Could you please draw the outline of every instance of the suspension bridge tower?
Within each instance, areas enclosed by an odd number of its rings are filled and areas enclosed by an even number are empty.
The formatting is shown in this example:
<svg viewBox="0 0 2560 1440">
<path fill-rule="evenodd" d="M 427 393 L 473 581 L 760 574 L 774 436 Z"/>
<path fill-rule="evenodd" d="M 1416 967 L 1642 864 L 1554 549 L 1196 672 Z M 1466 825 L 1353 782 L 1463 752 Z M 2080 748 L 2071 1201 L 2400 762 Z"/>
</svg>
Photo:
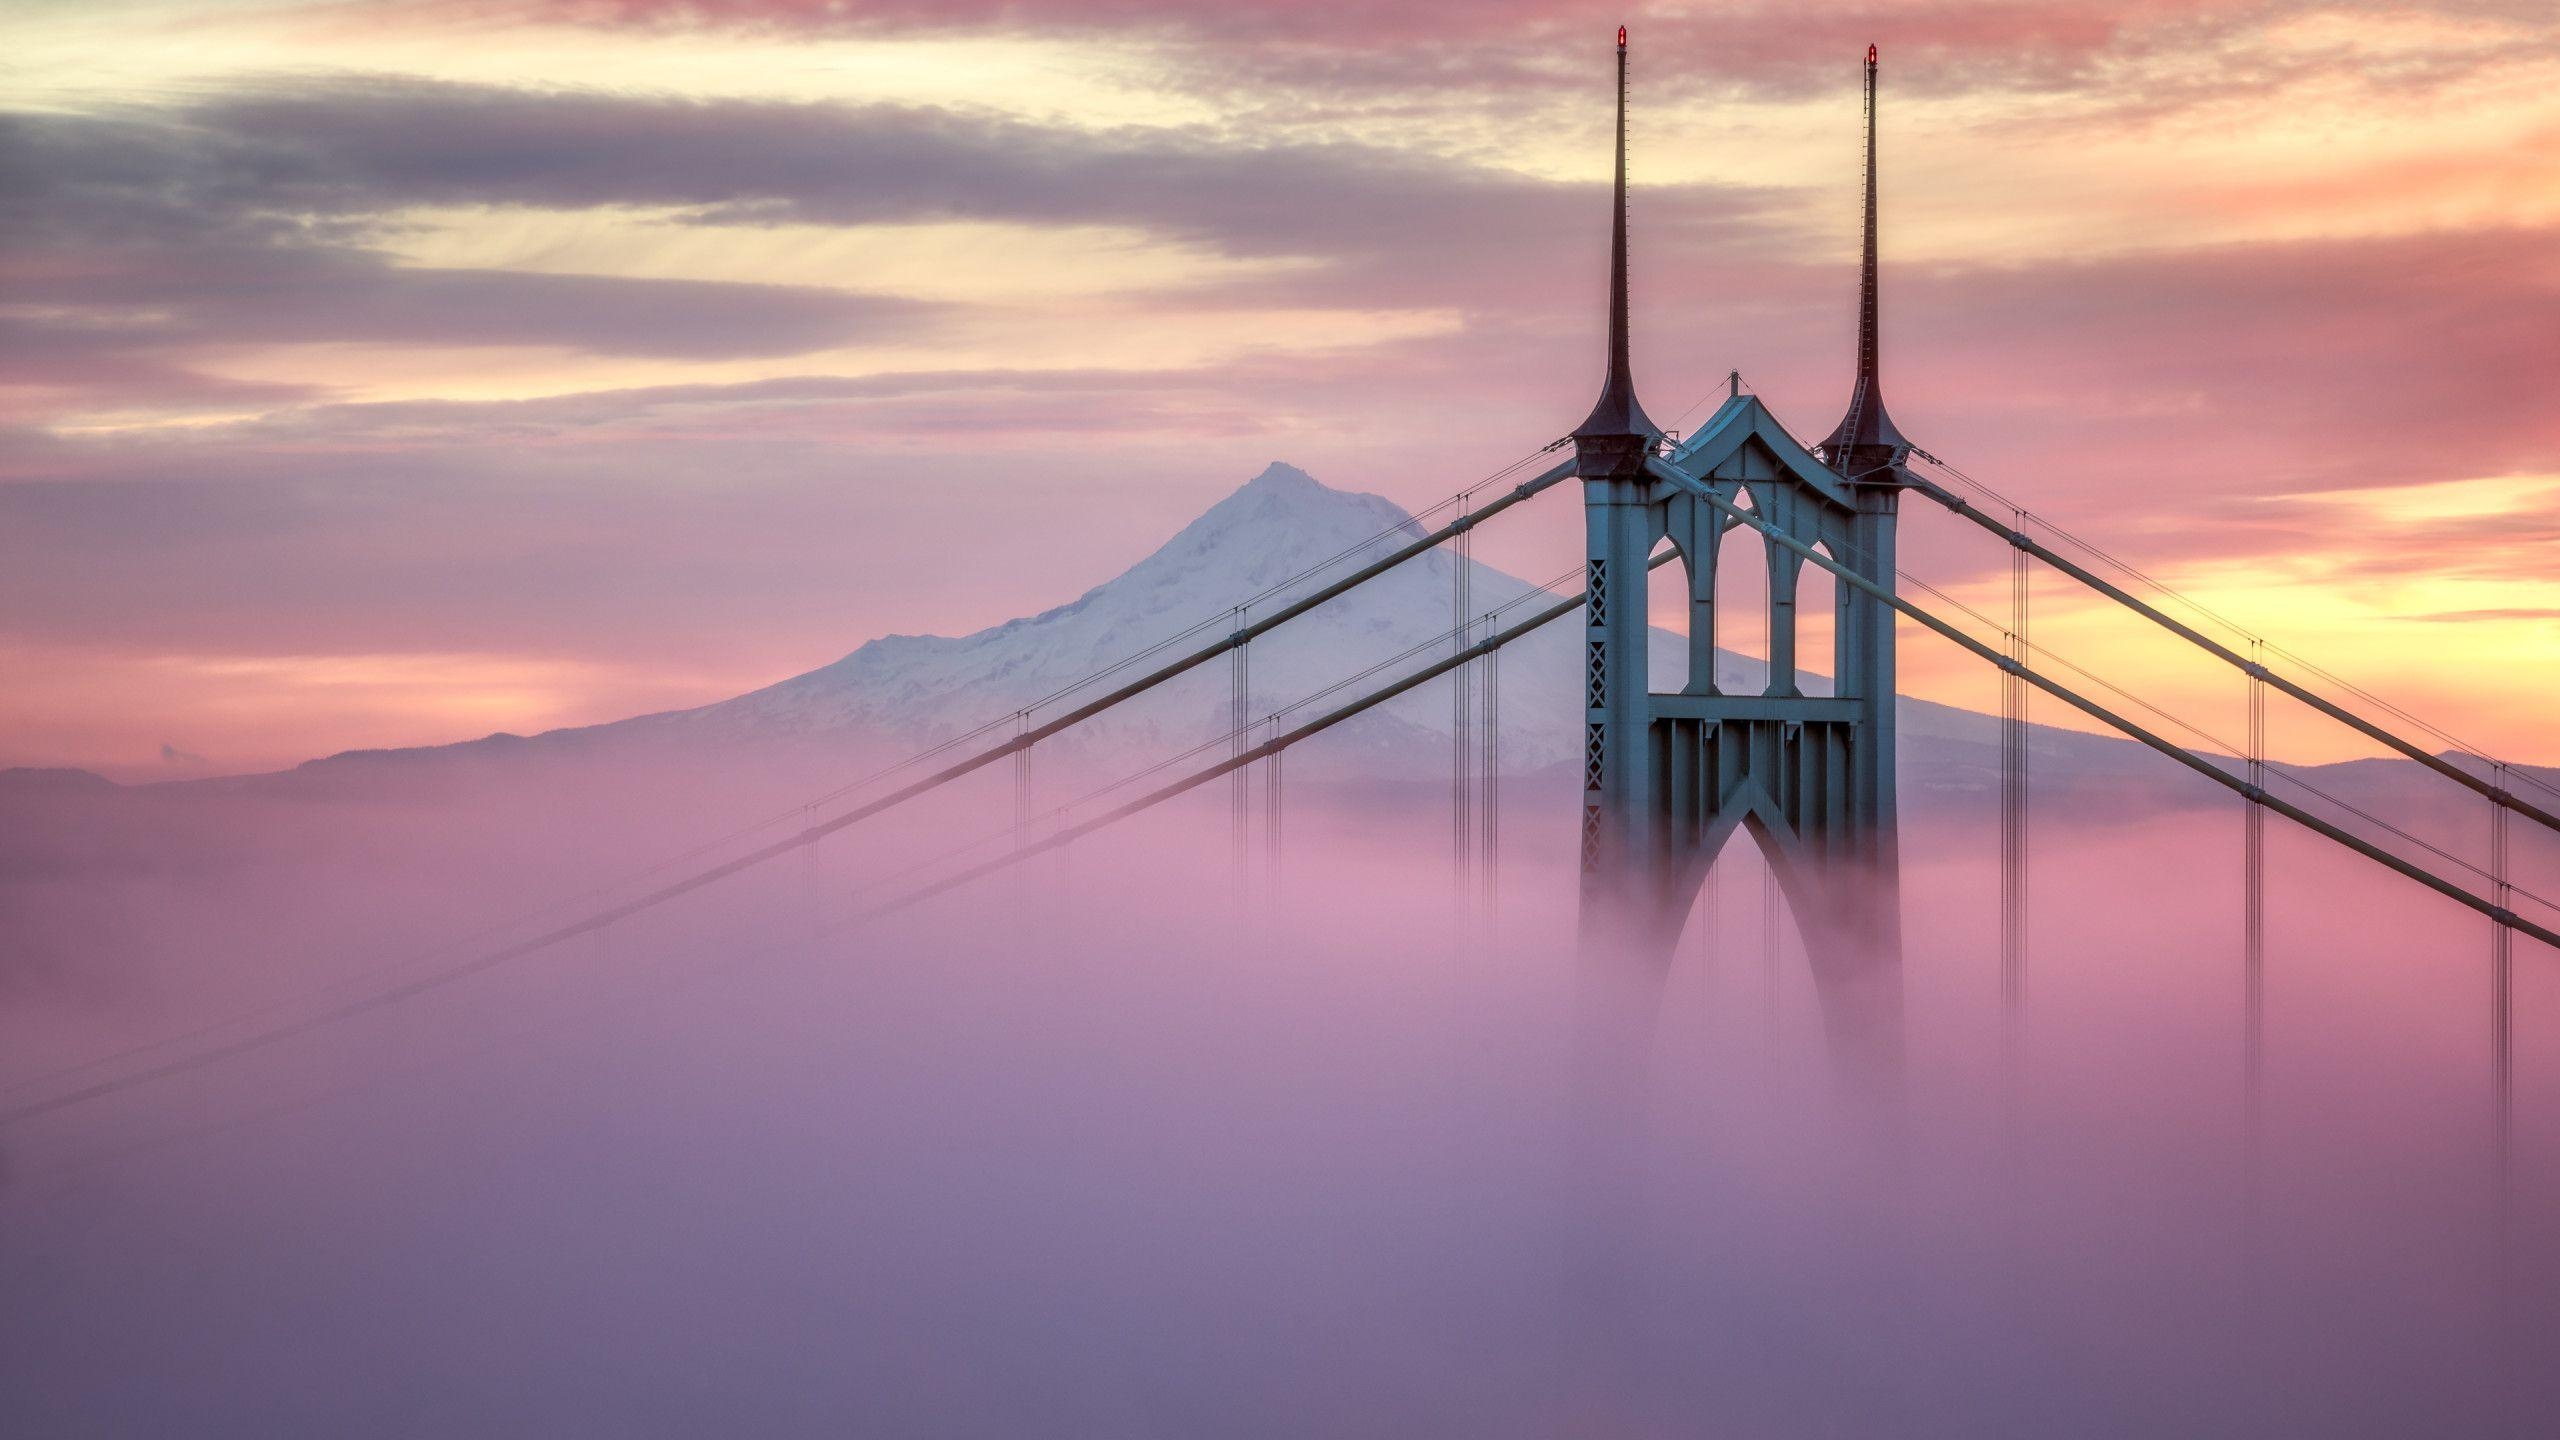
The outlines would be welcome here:
<svg viewBox="0 0 2560 1440">
<path fill-rule="evenodd" d="M 1585 789 L 1581 820 L 1582 930 L 1595 964 L 1633 968 L 1638 984 L 1657 992 L 1692 905 L 1718 855 L 1738 829 L 1749 831 L 1769 861 L 1802 936 L 1835 1047 L 1857 1064 L 1896 1064 L 1900 1030 L 1900 930 L 1895 772 L 1895 614 L 1890 606 L 1821 570 L 1733 514 L 1739 509 L 1888 589 L 1894 585 L 1897 510 L 1909 447 L 1884 408 L 1877 350 L 1876 51 L 1866 56 L 1866 167 L 1857 372 L 1845 417 L 1815 452 L 1795 441 L 1755 395 L 1733 392 L 1697 433 L 1673 443 L 1638 403 L 1629 360 L 1626 180 L 1627 50 L 1625 30 L 1618 31 L 1618 106 L 1607 373 L 1598 403 L 1571 436 L 1585 499 L 1587 537 Z M 1767 560 L 1767 683 L 1755 693 L 1729 692 L 1717 683 L 1717 563 L 1726 544 L 1760 544 Z M 1673 694 L 1654 691 L 1648 672 L 1648 568 L 1666 541 L 1687 583 L 1688 681 Z M 1800 683 L 1796 627 L 1799 586 L 1827 580 L 1835 586 L 1831 694 L 1807 695 Z"/>
</svg>

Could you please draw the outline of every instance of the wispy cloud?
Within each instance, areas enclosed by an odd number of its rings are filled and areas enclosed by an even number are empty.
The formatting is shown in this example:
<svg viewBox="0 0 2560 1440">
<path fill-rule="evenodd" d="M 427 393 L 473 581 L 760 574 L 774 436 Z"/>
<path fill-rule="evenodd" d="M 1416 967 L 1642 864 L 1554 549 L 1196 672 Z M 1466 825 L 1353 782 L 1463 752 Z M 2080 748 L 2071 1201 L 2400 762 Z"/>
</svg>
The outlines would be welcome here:
<svg viewBox="0 0 2560 1440">
<path fill-rule="evenodd" d="M 1884 6 L 1783 4 L 1768 0 L 1705 9 L 1676 3 L 1603 3 L 1599 0 L 1407 0 L 1386 4 L 1251 0 L 1205 5 L 1192 0 L 394 0 L 371 11 L 421 26 L 528 24 L 674 36 L 733 35 L 877 39 L 954 33 L 1116 41 L 1159 48 L 1173 82 L 1281 91 L 1251 98 L 1299 109 L 1372 105 L 1413 93 L 1479 92 L 1518 95 L 1580 71 L 1571 58 L 1577 39 L 1597 45 L 1619 24 L 1632 26 L 1652 63 L 1730 93 L 1791 98 L 1847 88 L 1855 58 L 1871 42 L 1889 50 L 1898 75 L 1932 93 L 2084 91 L 2139 74 L 2145 94 L 2108 107 L 2118 116 L 2204 103 L 2235 85 L 2269 86 L 2354 65 L 2378 83 L 2412 88 L 2448 84 L 2523 54 L 2549 57 L 2560 31 L 2548 9 L 2529 0 L 2311 0 L 1912 0 Z"/>
</svg>

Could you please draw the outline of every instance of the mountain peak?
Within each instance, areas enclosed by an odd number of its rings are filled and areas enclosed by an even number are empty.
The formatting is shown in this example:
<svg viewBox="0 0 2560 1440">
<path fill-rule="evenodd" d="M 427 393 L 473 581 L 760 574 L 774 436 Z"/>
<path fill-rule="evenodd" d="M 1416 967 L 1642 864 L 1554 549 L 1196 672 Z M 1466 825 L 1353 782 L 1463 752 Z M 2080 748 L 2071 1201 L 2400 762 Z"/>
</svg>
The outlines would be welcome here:
<svg viewBox="0 0 2560 1440">
<path fill-rule="evenodd" d="M 1414 523 L 1408 511 L 1381 496 L 1330 487 L 1293 465 L 1275 460 L 1251 480 L 1219 500 L 1129 573 L 1134 576 L 1207 568 L 1227 578 L 1203 582 L 1214 588 L 1240 587 L 1245 595 L 1362 543 L 1409 531 Z"/>
<path fill-rule="evenodd" d="M 1243 488 L 1249 490 L 1326 489 L 1308 473 L 1297 467 L 1284 461 L 1273 460 Z"/>
</svg>

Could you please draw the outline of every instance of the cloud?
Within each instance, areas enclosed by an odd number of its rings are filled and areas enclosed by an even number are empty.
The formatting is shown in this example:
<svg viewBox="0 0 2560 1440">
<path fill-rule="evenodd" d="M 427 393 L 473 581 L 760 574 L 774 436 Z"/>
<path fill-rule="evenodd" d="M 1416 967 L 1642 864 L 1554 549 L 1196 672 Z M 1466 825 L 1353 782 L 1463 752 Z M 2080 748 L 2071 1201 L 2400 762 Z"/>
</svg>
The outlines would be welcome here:
<svg viewBox="0 0 2560 1440">
<path fill-rule="evenodd" d="M 426 26 L 548 25 L 677 36 L 723 33 L 868 39 L 977 33 L 1145 45 L 1161 57 L 1166 83 L 1234 103 L 1303 109 L 1374 104 L 1421 93 L 1494 92 L 1528 102 L 1560 77 L 1586 75 L 1619 24 L 1629 25 L 1644 63 L 1727 92 L 1782 99 L 1851 89 L 1866 45 L 1882 46 L 1897 81 L 1946 98 L 1984 91 L 2074 92 L 2119 117 L 2209 103 L 2239 85 L 2267 86 L 2357 64 L 2377 86 L 2444 86 L 2525 51 L 2552 54 L 2560 26 L 2535 0 L 1977 0 L 1907 0 L 1891 5 L 1810 5 L 1754 0 L 1714 7 L 1573 0 L 1220 0 L 603 0 L 395 0 L 376 12 Z"/>
<path fill-rule="evenodd" d="M 1558 199 L 1589 200 L 1593 186 L 1547 182 L 1501 169 L 1357 142 L 1259 139 L 1196 127 L 1092 130 L 933 107 L 676 100 L 387 81 L 298 86 L 284 93 L 230 95 L 169 118 L 225 138 L 213 148 L 260 207 L 340 221 L 420 205 L 694 207 L 700 224 L 746 227 L 781 222 L 868 225 L 964 220 L 1126 225 L 1244 255 L 1353 256 L 1491 230 L 1516 242 L 1523 222 L 1551 229 Z M 1664 191 L 1648 198 L 1667 213 L 1712 199 L 1729 224 L 1755 212 L 1749 194 Z M 1576 230 L 1588 229 L 1588 203 L 1574 209 Z"/>
<path fill-rule="evenodd" d="M 2491 621 L 2560 621 L 2560 607 L 2499 607 L 2414 615 L 2405 617 L 2412 620 L 2431 622 L 2460 623 Z"/>
<path fill-rule="evenodd" d="M 457 647 L 467 632 L 612 648 L 644 613 L 653 647 L 677 629 L 708 647 L 725 623 L 780 635 L 778 607 L 801 615 L 803 653 L 821 657 L 881 628 L 943 629 L 1036 608 L 1111 573 L 1107 560 L 1285 452 L 1333 482 L 1424 501 L 1555 436 L 1586 406 L 1599 339 L 1596 309 L 1558 328 L 1483 320 L 1464 331 L 1306 358 L 1257 352 L 1180 368 L 938 369 L 661 386 L 507 400 L 308 405 L 182 432 L 86 437 L 0 431 L 0 517 L 13 535 L 0 604 L 25 624 L 127 644 L 170 632 L 184 596 L 222 590 L 225 611 L 185 625 L 191 644 L 224 638 L 223 626 L 291 635 L 305 649 L 376 641 Z M 2560 420 L 2535 404 L 2529 386 L 2560 362 L 2560 287 L 2528 281 L 2551 235 L 2501 234 L 2279 244 L 2035 266 L 1914 267 L 1888 272 L 1887 367 L 1897 420 L 1934 452 L 2150 563 L 2319 554 L 2340 564 L 2515 575 L 2559 537 L 2542 514 L 2386 513 L 2338 497 L 2493 474 L 2560 443 Z M 1819 432 L 1844 397 L 1850 274 L 1812 262 L 1668 270 L 1648 292 L 1636 339 L 1647 403 L 1668 423 L 1736 363 L 1799 432 Z M 938 574 L 912 535 L 1021 538 L 1003 579 Z M 1920 509 L 1905 539 L 1923 574 L 1966 574 L 1999 558 Z M 640 602 L 618 586 L 634 568 L 660 577 Z M 2277 486 L 2339 494 L 2265 498 Z"/>
<path fill-rule="evenodd" d="M 701 358 L 804 353 L 884 331 L 911 333 L 929 306 L 820 288 L 456 270 L 408 270 L 362 256 L 304 250 L 232 257 L 194 256 L 200 262 L 234 258 L 247 262 L 218 275 L 171 276 L 148 255 L 47 287 L 46 300 L 55 305 L 125 314 L 163 306 L 168 318 L 145 324 L 20 321 L 13 338 L 28 351 L 44 354 L 118 342 L 189 346 L 388 341 L 423 346 L 554 345 L 596 354 Z"/>
<path fill-rule="evenodd" d="M 1978 416 L 1969 447 L 2014 475 L 2050 474 L 2055 490 L 2114 510 L 2171 504 L 2216 506 L 2217 520 L 2277 514 L 2252 500 L 2273 490 L 2378 487 L 2497 474 L 2542 463 L 2560 441 L 2560 420 L 2542 400 L 2543 378 L 2560 369 L 2560 275 L 2549 264 L 2554 232 L 2522 228 L 2250 243 L 2036 264 L 1928 267 L 1889 278 L 1888 363 L 1897 370 L 1896 415 L 1911 431 L 1928 408 L 1955 408 Z"/>
<path fill-rule="evenodd" d="M 218 107 L 201 115 L 1 117 L 0 137 L 12 218 L 0 236 L 0 268 L 15 305 L 0 321 L 0 379 L 21 418 L 67 406 L 251 405 L 317 397 L 326 387 L 209 374 L 199 360 L 207 351 L 274 345 L 371 342 L 405 346 L 541 346 L 602 355 L 708 358 L 803 353 L 885 334 L 924 332 L 945 307 L 833 288 L 405 267 L 380 250 L 380 206 L 397 200 L 399 176 L 364 178 L 353 134 L 329 138 L 325 126 L 351 124 L 353 111 L 305 116 L 316 129 L 266 124 L 260 115 L 223 117 Z"/>
<path fill-rule="evenodd" d="M 2550 570 L 2546 559 L 2560 546 L 2560 500 L 2546 498 L 2539 506 L 2499 515 L 2452 516 L 2410 521 L 2385 521 L 2359 515 L 2323 516 L 2324 525 L 2335 537 L 2360 539 L 2332 569 L 2341 581 L 2392 585 L 2422 576 L 2439 583 L 2470 581 L 2497 583 L 2528 577 L 2538 581 Z M 2536 613 L 2487 607 L 2478 610 L 2433 613 L 2422 618 L 2539 619 Z"/>
<path fill-rule="evenodd" d="M 404 215 L 438 207 L 669 213 L 750 251 L 768 228 L 987 221 L 1038 227 L 1113 226 L 1235 257 L 1312 259 L 1322 267 L 1173 284 L 1159 314 L 1220 307 L 1312 313 L 1328 305 L 1384 313 L 1519 303 L 1546 288 L 1566 252 L 1586 261 L 1600 189 L 1355 143 L 1255 141 L 1199 130 L 1089 131 L 930 108 L 681 101 L 385 81 L 336 81 L 107 116 L 17 116 L 0 131 L 20 219 L 0 241 L 0 263 L 26 308 L 10 320 L 19 391 L 18 416 L 38 419 L 49 406 L 237 405 L 326 398 L 326 386 L 207 367 L 206 352 L 271 346 L 542 347 L 588 355 L 712 359 L 787 356 L 946 332 L 960 306 L 864 292 L 859 273 L 839 288 L 399 264 Z M 1776 196 L 1736 187 L 1653 188 L 1642 206 L 1650 243 L 1689 250 L 1768 241 Z"/>
</svg>

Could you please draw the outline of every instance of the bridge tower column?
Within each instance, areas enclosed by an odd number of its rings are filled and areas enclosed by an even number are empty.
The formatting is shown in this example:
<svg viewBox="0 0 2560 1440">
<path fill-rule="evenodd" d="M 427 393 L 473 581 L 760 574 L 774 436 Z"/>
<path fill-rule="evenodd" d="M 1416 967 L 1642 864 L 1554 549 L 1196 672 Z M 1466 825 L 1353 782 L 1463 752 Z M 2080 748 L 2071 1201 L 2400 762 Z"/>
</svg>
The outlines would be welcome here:
<svg viewBox="0 0 2560 1440">
<path fill-rule="evenodd" d="M 1650 811 L 1647 560 L 1661 530 L 1655 480 L 1647 468 L 1663 437 L 1637 400 L 1629 357 L 1626 196 L 1627 47 L 1625 29 L 1619 29 L 1617 54 L 1617 111 L 1607 370 L 1599 400 L 1571 437 L 1585 500 L 1587 552 L 1583 693 L 1586 702 L 1581 849 L 1585 945 L 1611 948 L 1645 939 L 1659 841 Z"/>
<path fill-rule="evenodd" d="M 1853 699 L 1857 741 L 1849 754 L 1846 814 L 1832 868 L 1844 882 L 1827 907 L 1827 927 L 1836 932 L 1830 960 L 1815 956 L 1834 1036 L 1898 1056 L 1901 1026 L 1899 846 L 1896 772 L 1898 682 L 1895 637 L 1896 613 L 1887 602 L 1843 584 L 1838 588 L 1836 693 Z M 1912 448 L 1889 415 L 1881 385 L 1879 275 L 1878 50 L 1871 44 L 1863 61 L 1864 176 L 1856 370 L 1846 414 L 1820 446 L 1848 501 L 1845 545 L 1834 546 L 1836 558 L 1888 592 L 1896 590 L 1899 494 L 1910 482 L 1905 466 Z"/>
<path fill-rule="evenodd" d="M 1851 881 L 1836 905 L 1844 932 L 1825 987 L 1834 1000 L 1828 1015 L 1836 1036 L 1898 1064 L 1901 1023 L 1901 919 L 1896 718 L 1898 691 L 1895 611 L 1886 602 L 1844 583 L 1838 584 L 1836 693 L 1852 700 L 1859 742 L 1850 750 L 1843 853 L 1835 864 Z M 1850 481 L 1854 510 L 1845 563 L 1888 591 L 1896 590 L 1899 483 Z"/>
<path fill-rule="evenodd" d="M 1658 840 L 1649 812 L 1652 786 L 1646 732 L 1649 721 L 1649 614 L 1647 578 L 1652 541 L 1651 507 L 1641 480 L 1604 476 L 1585 476 L 1588 539 L 1584 698 L 1586 702 L 1582 868 L 1585 887 L 1618 883 L 1606 906 L 1586 901 L 1586 910 L 1617 914 L 1648 897 L 1625 884 L 1656 869 Z"/>
</svg>

